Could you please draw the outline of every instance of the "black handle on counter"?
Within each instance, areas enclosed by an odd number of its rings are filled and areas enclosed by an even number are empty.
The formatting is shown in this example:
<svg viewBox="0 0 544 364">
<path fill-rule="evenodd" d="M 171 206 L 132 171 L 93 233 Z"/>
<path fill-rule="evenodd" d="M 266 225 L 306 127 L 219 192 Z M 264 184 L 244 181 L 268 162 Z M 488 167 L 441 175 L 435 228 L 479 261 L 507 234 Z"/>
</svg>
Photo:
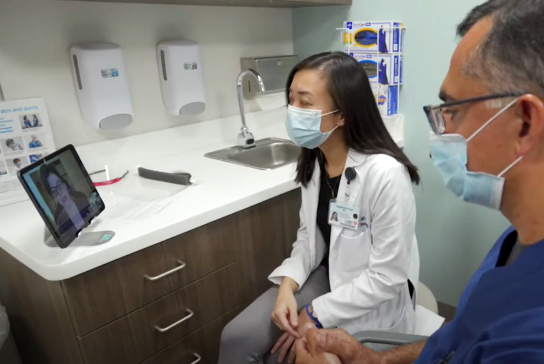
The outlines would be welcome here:
<svg viewBox="0 0 544 364">
<path fill-rule="evenodd" d="M 139 166 L 138 173 L 140 177 L 147 179 L 159 181 L 176 184 L 188 186 L 192 184 L 191 181 L 191 174 L 183 172 L 179 173 L 172 173 L 156 171 L 143 168 Z"/>
</svg>

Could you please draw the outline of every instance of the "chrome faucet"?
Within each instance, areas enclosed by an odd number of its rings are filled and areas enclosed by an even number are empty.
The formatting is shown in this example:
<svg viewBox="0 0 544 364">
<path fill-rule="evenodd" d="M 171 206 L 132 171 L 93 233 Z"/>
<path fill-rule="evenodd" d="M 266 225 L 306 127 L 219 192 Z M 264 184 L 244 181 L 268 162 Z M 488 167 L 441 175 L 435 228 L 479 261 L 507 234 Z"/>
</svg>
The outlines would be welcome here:
<svg viewBox="0 0 544 364">
<path fill-rule="evenodd" d="M 238 135 L 237 142 L 238 146 L 244 148 L 250 148 L 255 146 L 255 140 L 253 134 L 249 130 L 246 124 L 245 115 L 244 99 L 243 96 L 242 89 L 244 77 L 249 74 L 254 76 L 258 82 L 260 90 L 260 92 L 265 92 L 265 87 L 262 79 L 260 75 L 255 71 L 251 69 L 243 70 L 238 77 L 237 84 L 237 89 L 238 97 L 241 119 L 242 124 L 240 132 Z"/>
</svg>

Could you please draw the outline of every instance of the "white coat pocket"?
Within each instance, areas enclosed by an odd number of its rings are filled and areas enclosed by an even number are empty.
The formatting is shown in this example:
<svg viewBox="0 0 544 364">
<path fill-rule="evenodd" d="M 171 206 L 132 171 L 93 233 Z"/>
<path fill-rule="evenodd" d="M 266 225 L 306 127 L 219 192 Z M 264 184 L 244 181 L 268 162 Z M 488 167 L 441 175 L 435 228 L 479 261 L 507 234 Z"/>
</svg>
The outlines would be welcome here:
<svg viewBox="0 0 544 364">
<path fill-rule="evenodd" d="M 339 264 L 340 269 L 346 271 L 359 273 L 368 268 L 368 264 L 371 244 L 369 233 L 364 233 L 359 230 L 354 230 L 344 229 L 340 237 L 338 246 Z"/>
</svg>

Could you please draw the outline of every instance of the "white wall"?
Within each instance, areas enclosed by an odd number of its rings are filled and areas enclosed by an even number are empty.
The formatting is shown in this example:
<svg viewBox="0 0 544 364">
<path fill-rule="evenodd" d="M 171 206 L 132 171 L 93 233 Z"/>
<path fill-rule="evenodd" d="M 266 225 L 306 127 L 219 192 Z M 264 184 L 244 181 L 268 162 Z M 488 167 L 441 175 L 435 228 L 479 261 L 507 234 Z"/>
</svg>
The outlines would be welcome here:
<svg viewBox="0 0 544 364">
<path fill-rule="evenodd" d="M 70 143 L 80 145 L 177 126 L 181 124 L 213 119 L 237 114 L 236 78 L 240 70 L 240 57 L 288 54 L 293 53 L 291 18 L 291 10 L 285 9 L 177 6 L 172 5 L 124 4 L 38 0 L 0 0 L 0 83 L 6 99 L 45 97 L 57 147 Z M 81 117 L 70 71 L 69 46 L 75 42 L 106 41 L 120 44 L 125 52 L 125 60 L 131 85 L 135 116 L 134 124 L 122 130 L 105 132 L 91 129 L 84 124 Z M 166 113 L 162 102 L 156 56 L 156 45 L 162 39 L 193 39 L 201 44 L 207 94 L 207 110 L 196 117 L 171 117 Z"/>
</svg>

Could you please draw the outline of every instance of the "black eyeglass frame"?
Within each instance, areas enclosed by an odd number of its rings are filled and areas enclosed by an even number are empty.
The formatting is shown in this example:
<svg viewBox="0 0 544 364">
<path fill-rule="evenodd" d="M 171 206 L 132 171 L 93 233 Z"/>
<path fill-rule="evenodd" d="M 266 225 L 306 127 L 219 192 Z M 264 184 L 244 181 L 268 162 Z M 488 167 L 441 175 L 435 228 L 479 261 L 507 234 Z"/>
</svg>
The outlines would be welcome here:
<svg viewBox="0 0 544 364">
<path fill-rule="evenodd" d="M 479 102 L 491 100 L 496 99 L 512 97 L 519 97 L 527 93 L 512 93 L 493 94 L 487 95 L 466 99 L 443 103 L 438 105 L 432 105 L 424 106 L 423 109 L 425 113 L 432 130 L 435 134 L 442 135 L 445 131 L 445 122 L 444 117 L 442 113 L 442 109 L 455 106 L 462 105 L 468 103 Z"/>
</svg>

